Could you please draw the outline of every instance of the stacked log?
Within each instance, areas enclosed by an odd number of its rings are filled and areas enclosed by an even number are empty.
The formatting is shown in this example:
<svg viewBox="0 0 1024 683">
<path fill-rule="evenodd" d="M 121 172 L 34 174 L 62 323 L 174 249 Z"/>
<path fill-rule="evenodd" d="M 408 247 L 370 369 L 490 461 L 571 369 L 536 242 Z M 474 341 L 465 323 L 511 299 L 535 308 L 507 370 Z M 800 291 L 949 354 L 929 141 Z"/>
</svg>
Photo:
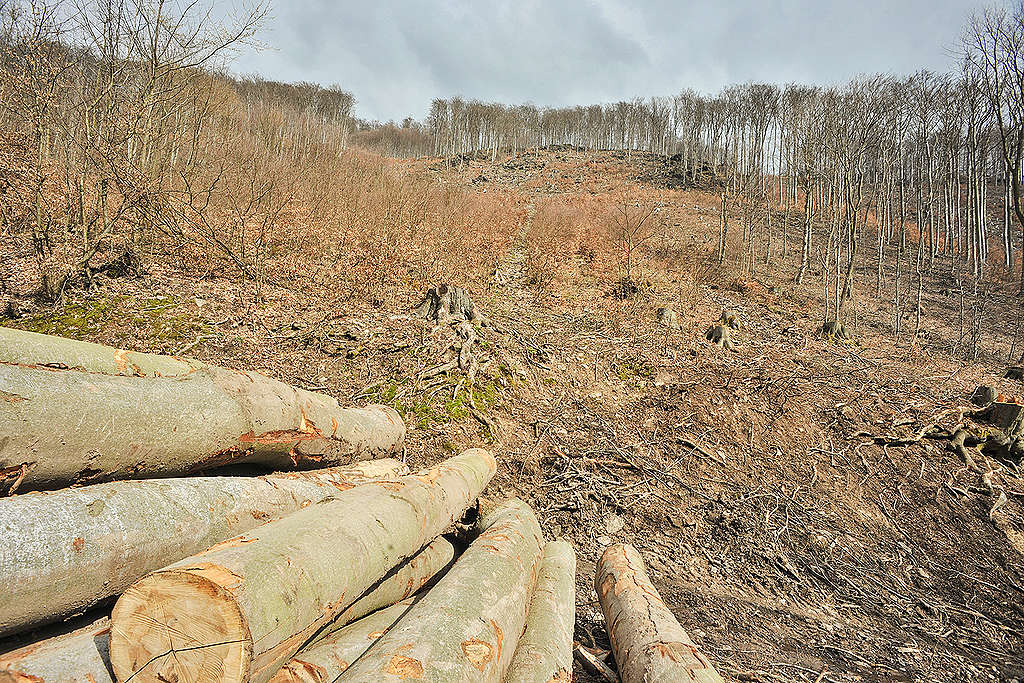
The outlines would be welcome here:
<svg viewBox="0 0 1024 683">
<path fill-rule="evenodd" d="M 482 531 L 444 577 L 371 649 L 346 670 L 343 680 L 385 682 L 410 679 L 439 682 L 458 681 L 500 681 L 505 674 L 527 619 L 527 613 L 542 559 L 540 527 L 532 510 L 524 502 L 513 499 L 486 514 L 481 520 Z"/>
<path fill-rule="evenodd" d="M 333 680 L 342 675 L 351 664 L 361 656 L 399 620 L 403 617 L 416 602 L 416 598 L 408 598 L 351 623 L 336 631 L 314 645 L 307 646 L 274 675 L 269 683 L 322 683 Z"/>
<path fill-rule="evenodd" d="M 665 604 L 649 577 L 641 556 L 631 545 L 615 544 L 605 550 L 597 566 L 595 586 L 605 619 L 612 648 L 623 683 L 673 683 L 677 681 L 697 681 L 709 683 L 722 683 L 722 679 L 709 661 L 699 650 Z"/>
<path fill-rule="evenodd" d="M 0 683 L 212 682 L 439 681 L 545 683 L 570 680 L 575 612 L 575 553 L 565 540 L 544 544 L 538 519 L 527 504 L 514 498 L 481 511 L 468 546 L 460 556 L 446 535 L 479 498 L 498 466 L 489 452 L 474 448 L 413 475 L 397 460 L 350 461 L 392 453 L 403 444 L 404 426 L 391 408 L 342 409 L 336 401 L 251 373 L 231 371 L 194 361 L 140 353 L 0 328 L 0 490 L 15 494 L 0 498 L 0 638 L 94 610 L 88 627 L 52 626 L 56 634 L 0 656 Z M 622 682 L 722 681 L 661 600 L 632 546 L 611 546 L 598 563 L 596 585 Z M 227 463 L 257 464 L 288 471 L 256 476 L 173 476 Z M 73 485 L 58 491 L 24 491 Z M 116 597 L 111 615 L 101 614 Z"/>
<path fill-rule="evenodd" d="M 570 680 L 572 667 L 572 647 L 575 622 L 575 591 L 576 557 L 571 545 L 563 539 L 546 543 L 536 587 L 531 600 L 524 633 L 520 639 L 505 679 L 505 683 L 549 683 Z"/>
<path fill-rule="evenodd" d="M 124 591 L 132 583 L 152 571 L 276 518 L 335 496 L 363 481 L 407 475 L 408 467 L 390 458 L 343 467 L 256 477 L 202 477 L 113 482 L 52 492 L 40 492 L 0 498 L 0 538 L 13 541 L 0 543 L 0 634 L 5 635 L 62 619 Z"/>
<path fill-rule="evenodd" d="M 224 465 L 244 463 L 278 469 L 305 469 L 338 465 L 392 454 L 401 448 L 406 430 L 398 413 L 390 407 L 342 408 L 334 398 L 293 387 L 254 372 L 229 370 L 197 361 L 135 353 L 95 344 L 0 327 L 0 442 L 0 491 L 13 492 L 119 479 L 180 475 Z"/>
<path fill-rule="evenodd" d="M 64 635 L 44 640 L 0 656 L 0 683 L 115 683 L 109 668 L 109 640 L 110 626 L 108 618 L 104 617 L 93 623 Z"/>
<path fill-rule="evenodd" d="M 150 574 L 129 588 L 113 607 L 110 651 L 112 667 L 119 680 L 149 681 L 174 680 L 266 681 L 312 637 L 393 568 L 449 528 L 475 500 L 496 470 L 495 460 L 488 452 L 475 448 L 419 474 L 388 482 L 371 482 L 277 520 Z"/>
</svg>

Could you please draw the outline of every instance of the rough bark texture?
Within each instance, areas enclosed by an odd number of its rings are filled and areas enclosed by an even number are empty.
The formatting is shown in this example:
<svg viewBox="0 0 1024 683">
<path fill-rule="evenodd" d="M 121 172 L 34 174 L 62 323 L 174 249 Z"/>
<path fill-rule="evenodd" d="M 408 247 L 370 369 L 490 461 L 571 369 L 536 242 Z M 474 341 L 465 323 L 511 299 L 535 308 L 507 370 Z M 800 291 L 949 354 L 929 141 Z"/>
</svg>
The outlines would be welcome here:
<svg viewBox="0 0 1024 683">
<path fill-rule="evenodd" d="M 302 650 L 273 676 L 270 683 L 329 683 L 344 672 L 397 622 L 406 614 L 415 602 L 415 598 L 408 598 L 395 604 L 372 613 L 339 629 L 326 638 Z"/>
<path fill-rule="evenodd" d="M 510 662 L 517 642 L 523 631 L 530 596 L 534 588 L 542 556 L 540 530 L 534 513 L 523 501 L 511 500 L 484 516 L 480 525 L 484 530 L 439 582 L 373 647 L 346 671 L 344 681 L 386 683 L 412 679 L 442 683 L 483 683 L 501 680 Z"/>
<path fill-rule="evenodd" d="M 410 597 L 446 569 L 454 559 L 455 547 L 446 539 L 440 536 L 425 548 L 384 577 L 372 590 L 343 611 L 336 619 L 326 626 L 311 640 L 310 644 L 318 642 L 329 636 L 346 625 L 371 613 Z"/>
<path fill-rule="evenodd" d="M 267 524 L 147 576 L 128 589 L 117 602 L 112 613 L 111 662 L 119 680 L 140 683 L 171 680 L 184 681 L 209 680 L 265 682 L 313 636 L 395 567 L 449 527 L 475 499 L 495 472 L 496 464 L 490 453 L 475 448 L 421 473 L 390 482 L 371 482 Z"/>
<path fill-rule="evenodd" d="M 415 315 L 445 324 L 451 321 L 457 321 L 461 320 L 474 323 L 487 324 L 487 320 L 479 311 L 465 289 L 442 284 L 436 287 L 431 287 L 427 292 L 424 299 L 414 311 Z"/>
<path fill-rule="evenodd" d="M 195 361 L 128 352 L 94 344 L 0 327 L 0 467 L 0 492 L 57 487 L 114 479 L 170 476 L 232 463 L 253 463 L 278 469 L 324 467 L 389 455 L 402 447 L 405 429 L 400 416 L 390 407 L 341 408 L 335 399 L 289 386 L 256 373 L 229 370 Z"/>
<path fill-rule="evenodd" d="M 514 656 L 504 679 L 505 683 L 567 683 L 571 680 L 573 635 L 575 624 L 575 589 L 576 555 L 571 545 L 562 539 L 546 543 L 538 580 L 530 604 L 525 630 L 516 647 Z"/>
<path fill-rule="evenodd" d="M 123 591 L 133 582 L 150 572 L 273 519 L 335 496 L 361 482 L 398 477 L 408 473 L 408 468 L 398 460 L 382 459 L 344 467 L 255 477 L 203 477 L 114 482 L 52 492 L 40 492 L 0 498 L 0 631 L 1 636 L 64 618 Z"/>
<path fill-rule="evenodd" d="M 664 603 L 648 576 L 641 555 L 631 545 L 615 544 L 606 549 L 597 565 L 595 584 L 622 683 L 676 683 L 680 681 L 698 681 L 708 683 L 722 683 L 722 679 L 707 659 L 698 649 Z"/>
<path fill-rule="evenodd" d="M 732 351 L 736 350 L 730 332 L 731 328 L 721 324 L 716 324 L 709 327 L 704 337 L 709 341 L 719 346 L 724 349 Z"/>
<path fill-rule="evenodd" d="M 109 669 L 109 619 L 103 618 L 90 625 L 72 632 L 28 645 L 0 656 L 0 683 L 113 683 L 114 679 Z"/>
</svg>

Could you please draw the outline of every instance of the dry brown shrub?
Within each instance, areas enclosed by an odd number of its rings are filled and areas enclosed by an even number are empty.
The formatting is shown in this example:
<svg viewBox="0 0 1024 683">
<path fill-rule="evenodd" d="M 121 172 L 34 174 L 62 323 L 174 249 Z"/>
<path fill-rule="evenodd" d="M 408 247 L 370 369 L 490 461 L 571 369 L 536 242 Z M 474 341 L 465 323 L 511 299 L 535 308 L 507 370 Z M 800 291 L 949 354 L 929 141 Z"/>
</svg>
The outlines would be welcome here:
<svg viewBox="0 0 1024 683">
<path fill-rule="evenodd" d="M 524 236 L 524 249 L 526 276 L 531 284 L 541 289 L 552 289 L 559 281 L 567 278 L 569 268 L 580 254 L 582 246 L 580 216 L 577 210 L 562 198 L 537 201 L 531 224 Z"/>
</svg>

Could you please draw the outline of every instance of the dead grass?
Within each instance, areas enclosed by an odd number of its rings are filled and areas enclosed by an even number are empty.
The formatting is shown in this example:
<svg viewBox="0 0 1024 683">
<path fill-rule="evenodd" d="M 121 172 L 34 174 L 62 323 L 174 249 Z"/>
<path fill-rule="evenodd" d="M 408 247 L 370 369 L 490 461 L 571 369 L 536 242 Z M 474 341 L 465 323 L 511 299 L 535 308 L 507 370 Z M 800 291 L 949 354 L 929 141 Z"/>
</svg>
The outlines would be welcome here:
<svg viewBox="0 0 1024 683">
<path fill-rule="evenodd" d="M 220 255 L 207 255 L 210 271 L 193 269 L 195 255 L 154 259 L 144 277 L 103 279 L 91 295 L 74 289 L 56 310 L 16 296 L 16 326 L 77 331 L 84 337 L 137 349 L 187 353 L 209 361 L 262 372 L 357 403 L 379 399 L 401 407 L 410 426 L 408 457 L 414 467 L 467 447 L 489 443 L 502 463 L 491 493 L 524 498 L 537 510 L 547 534 L 569 536 L 579 553 L 577 639 L 602 643 L 602 625 L 591 586 L 594 562 L 609 538 L 637 544 L 669 605 L 724 675 L 762 681 L 1009 680 L 1023 676 L 1024 589 L 1019 578 L 1024 561 L 1001 528 L 987 519 L 988 494 L 939 442 L 885 450 L 853 435 L 912 430 L 986 382 L 1008 396 L 1021 393 L 1018 384 L 1001 378 L 996 356 L 965 363 L 947 353 L 955 331 L 948 297 L 927 300 L 925 322 L 936 338 L 895 346 L 884 326 L 886 302 L 875 299 L 870 273 L 859 274 L 857 344 L 835 344 L 820 337 L 820 288 L 813 271 L 801 288 L 791 284 L 797 253 L 790 244 L 790 261 L 744 274 L 736 262 L 716 263 L 718 203 L 713 194 L 637 184 L 634 190 L 665 203 L 665 225 L 641 250 L 647 288 L 626 300 L 610 295 L 617 275 L 616 248 L 602 228 L 613 195 L 635 180 L 637 169 L 615 154 L 556 153 L 438 170 L 438 161 L 392 161 L 356 152 L 321 164 L 295 189 L 265 240 L 269 276 L 260 296 Z M 422 387 L 415 378 L 447 350 L 427 323 L 407 316 L 427 282 L 466 285 L 496 326 L 483 332 L 484 351 L 495 359 L 471 394 L 501 433 L 490 433 L 466 408 L 467 395 L 454 375 Z M 735 354 L 707 344 L 702 334 L 726 307 L 743 319 Z M 1011 496 L 1003 520 L 1010 531 L 1024 527 L 1020 496 Z M 659 306 L 675 307 L 682 328 L 673 332 L 656 324 Z M 1012 327 L 986 341 L 1004 353 Z M 623 531 L 607 531 L 612 515 L 625 521 Z"/>
</svg>

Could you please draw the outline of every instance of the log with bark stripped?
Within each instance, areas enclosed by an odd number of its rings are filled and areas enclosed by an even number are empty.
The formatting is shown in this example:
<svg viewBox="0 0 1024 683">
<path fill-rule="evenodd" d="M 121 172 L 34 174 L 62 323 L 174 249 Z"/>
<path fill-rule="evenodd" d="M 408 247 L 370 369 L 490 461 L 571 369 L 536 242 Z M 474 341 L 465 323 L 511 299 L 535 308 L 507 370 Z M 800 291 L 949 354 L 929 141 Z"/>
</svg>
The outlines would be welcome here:
<svg viewBox="0 0 1024 683">
<path fill-rule="evenodd" d="M 623 683 L 675 683 L 679 681 L 694 681 L 708 683 L 722 683 L 722 679 L 710 662 L 699 650 L 665 604 L 650 580 L 641 556 L 631 545 L 617 544 L 607 548 L 598 562 L 595 580 L 595 586 L 604 615 L 615 659 Z"/>
<path fill-rule="evenodd" d="M 381 459 L 340 467 L 253 477 L 202 477 L 113 482 L 52 492 L 37 492 L 0 499 L 0 636 L 64 618 L 124 591 L 130 584 L 149 573 L 265 522 L 335 496 L 359 483 L 377 479 L 389 479 L 408 474 L 408 467 L 395 459 Z"/>
<path fill-rule="evenodd" d="M 389 455 L 401 449 L 406 429 L 396 411 L 388 407 L 342 408 L 334 398 L 302 390 L 253 372 L 230 370 L 197 361 L 129 352 L 99 345 L 0 327 L 0 451 L 0 493 L 57 487 L 115 479 L 169 476 L 235 463 L 255 464 L 280 469 L 324 467 Z"/>
<path fill-rule="evenodd" d="M 343 673 L 396 623 L 407 613 L 418 598 L 407 598 L 397 603 L 374 612 L 341 628 L 322 640 L 304 648 L 272 677 L 269 683 L 325 683 L 333 681 Z"/>
<path fill-rule="evenodd" d="M 0 656 L 0 683 L 113 683 L 114 679 L 109 669 L 109 620 L 105 617 L 88 626 L 23 647 Z"/>
<path fill-rule="evenodd" d="M 385 683 L 411 679 L 447 683 L 483 683 L 500 681 L 510 663 L 517 641 L 523 632 L 531 594 L 535 585 L 542 557 L 540 528 L 532 510 L 523 501 L 511 500 L 483 516 L 480 526 L 483 530 L 451 568 L 387 634 L 345 672 L 343 681 Z"/>
<path fill-rule="evenodd" d="M 566 540 L 556 540 L 546 544 L 537 584 L 531 599 L 525 630 L 516 647 L 514 656 L 504 679 L 505 683 L 553 683 L 570 681 L 573 661 L 572 651 L 575 622 L 575 582 L 576 556 L 572 547 Z"/>
<path fill-rule="evenodd" d="M 267 524 L 147 576 L 128 589 L 117 602 L 112 613 L 111 662 L 118 679 L 142 683 L 160 681 L 266 681 L 318 631 L 333 620 L 391 570 L 453 524 L 476 498 L 497 469 L 494 459 L 487 451 L 473 449 L 420 473 L 390 482 L 371 482 Z"/>
</svg>

